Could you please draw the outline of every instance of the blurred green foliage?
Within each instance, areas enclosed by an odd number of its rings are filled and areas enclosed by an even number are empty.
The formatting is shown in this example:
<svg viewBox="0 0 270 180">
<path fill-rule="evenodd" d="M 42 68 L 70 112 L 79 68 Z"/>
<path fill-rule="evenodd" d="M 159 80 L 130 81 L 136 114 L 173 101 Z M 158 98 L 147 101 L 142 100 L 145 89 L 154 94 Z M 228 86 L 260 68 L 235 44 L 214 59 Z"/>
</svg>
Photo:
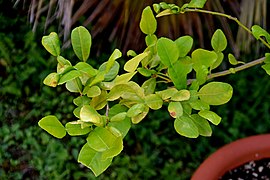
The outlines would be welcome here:
<svg viewBox="0 0 270 180">
<path fill-rule="evenodd" d="M 44 78 L 56 64 L 40 45 L 41 36 L 32 34 L 24 13 L 12 8 L 12 2 L 0 0 L 0 129 L 0 179 L 95 179 L 93 174 L 86 168 L 76 162 L 78 151 L 85 142 L 75 137 L 67 137 L 62 141 L 57 140 L 38 127 L 37 122 L 43 115 L 54 114 L 65 121 L 69 121 L 73 119 L 72 111 L 73 107 L 71 102 L 73 98 L 67 93 L 63 92 L 61 88 L 57 88 L 57 92 L 41 84 Z M 227 104 L 217 108 L 216 112 L 223 118 L 220 125 L 213 127 L 213 134 L 211 138 L 200 137 L 196 139 L 188 139 L 180 136 L 174 131 L 173 122 L 165 110 L 151 113 L 141 124 L 132 127 L 124 142 L 124 151 L 115 159 L 109 169 L 97 179 L 189 179 L 193 172 L 206 157 L 219 147 L 236 139 L 255 134 L 266 133 L 270 131 L 270 116 L 269 111 L 270 103 L 270 78 L 260 67 L 256 67 L 224 78 L 234 87 L 234 95 L 231 101 Z"/>
</svg>

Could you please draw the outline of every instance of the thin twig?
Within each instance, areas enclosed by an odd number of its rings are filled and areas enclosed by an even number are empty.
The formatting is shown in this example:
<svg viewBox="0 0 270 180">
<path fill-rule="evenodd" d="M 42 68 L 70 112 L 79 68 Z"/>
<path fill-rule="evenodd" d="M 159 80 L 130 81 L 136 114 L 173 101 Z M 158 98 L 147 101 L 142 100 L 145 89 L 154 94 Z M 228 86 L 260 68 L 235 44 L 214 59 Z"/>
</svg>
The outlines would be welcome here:
<svg viewBox="0 0 270 180">
<path fill-rule="evenodd" d="M 252 31 L 243 24 L 235 17 L 233 17 L 229 15 L 223 13 L 211 11 L 199 9 L 186 8 L 185 11 L 186 12 L 196 12 L 209 14 L 213 15 L 220 16 L 227 18 L 234 21 L 241 27 L 246 31 L 253 36 L 253 35 Z M 257 39 L 260 40 L 266 47 L 270 49 L 270 44 L 268 44 L 265 40 L 260 37 Z"/>
</svg>

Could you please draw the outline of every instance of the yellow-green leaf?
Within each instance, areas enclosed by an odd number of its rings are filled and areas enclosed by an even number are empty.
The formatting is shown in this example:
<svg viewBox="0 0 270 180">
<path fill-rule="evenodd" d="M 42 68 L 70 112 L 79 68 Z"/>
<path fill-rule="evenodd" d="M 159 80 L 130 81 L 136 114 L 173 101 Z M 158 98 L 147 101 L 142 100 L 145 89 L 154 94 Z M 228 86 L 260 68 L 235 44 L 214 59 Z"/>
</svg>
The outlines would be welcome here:
<svg viewBox="0 0 270 180">
<path fill-rule="evenodd" d="M 57 117 L 52 115 L 48 115 L 48 116 L 42 118 L 38 123 L 39 126 L 50 134 L 57 138 L 63 138 L 66 134 L 66 130 L 64 126 L 62 124 L 58 119 Z"/>
</svg>

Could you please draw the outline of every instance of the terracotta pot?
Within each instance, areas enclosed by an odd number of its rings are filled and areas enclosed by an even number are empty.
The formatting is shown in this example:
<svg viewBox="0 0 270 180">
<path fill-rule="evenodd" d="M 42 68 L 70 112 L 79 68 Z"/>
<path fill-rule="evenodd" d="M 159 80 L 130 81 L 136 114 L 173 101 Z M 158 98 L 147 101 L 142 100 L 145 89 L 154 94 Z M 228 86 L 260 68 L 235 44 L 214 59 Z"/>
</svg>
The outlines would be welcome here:
<svg viewBox="0 0 270 180">
<path fill-rule="evenodd" d="M 270 134 L 263 135 L 258 135 L 245 138 L 238 140 L 224 146 L 208 157 L 199 167 L 192 176 L 191 180 L 200 180 L 204 179 L 209 180 L 216 180 L 223 176 L 226 172 L 252 160 L 257 160 L 265 158 L 270 157 Z"/>
</svg>

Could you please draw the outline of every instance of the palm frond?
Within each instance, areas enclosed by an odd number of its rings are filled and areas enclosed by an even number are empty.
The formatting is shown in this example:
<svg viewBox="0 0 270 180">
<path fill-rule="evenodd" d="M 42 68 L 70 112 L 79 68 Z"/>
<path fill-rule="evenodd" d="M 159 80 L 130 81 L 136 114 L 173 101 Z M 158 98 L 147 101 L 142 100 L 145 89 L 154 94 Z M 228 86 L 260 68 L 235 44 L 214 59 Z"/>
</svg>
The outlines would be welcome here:
<svg viewBox="0 0 270 180">
<path fill-rule="evenodd" d="M 90 28 L 93 38 L 98 39 L 100 48 L 108 43 L 116 42 L 118 48 L 125 52 L 129 49 L 140 50 L 145 46 L 141 43 L 144 37 L 139 28 L 140 15 L 144 7 L 153 3 L 151 0 L 138 1 L 134 0 L 60 0 L 24 0 L 23 4 L 29 4 L 29 20 L 33 25 L 33 32 L 37 28 L 39 20 L 42 15 L 46 16 L 45 31 L 56 19 L 60 22 L 59 27 L 59 31 L 63 36 L 65 41 L 69 40 L 70 29 L 77 25 L 81 24 Z M 237 57 L 241 53 L 238 45 L 248 52 L 252 38 L 240 29 L 236 32 L 231 28 L 227 19 L 219 17 L 215 17 L 205 14 L 194 14 L 172 16 L 161 18 L 158 20 L 162 25 L 158 27 L 158 36 L 168 36 L 173 39 L 183 35 L 191 35 L 198 39 L 200 46 L 205 47 L 204 39 L 206 35 L 211 36 L 216 28 L 222 28 L 226 35 L 230 45 Z M 228 0 L 222 1 L 208 0 L 205 7 L 207 9 L 226 13 L 236 17 L 242 22 L 249 27 L 255 23 L 266 27 L 266 0 Z M 181 5 L 189 1 L 187 0 L 168 0 L 165 2 Z M 16 0 L 15 4 L 18 5 L 21 0 Z M 155 3 L 162 1 L 158 0 Z"/>
</svg>

